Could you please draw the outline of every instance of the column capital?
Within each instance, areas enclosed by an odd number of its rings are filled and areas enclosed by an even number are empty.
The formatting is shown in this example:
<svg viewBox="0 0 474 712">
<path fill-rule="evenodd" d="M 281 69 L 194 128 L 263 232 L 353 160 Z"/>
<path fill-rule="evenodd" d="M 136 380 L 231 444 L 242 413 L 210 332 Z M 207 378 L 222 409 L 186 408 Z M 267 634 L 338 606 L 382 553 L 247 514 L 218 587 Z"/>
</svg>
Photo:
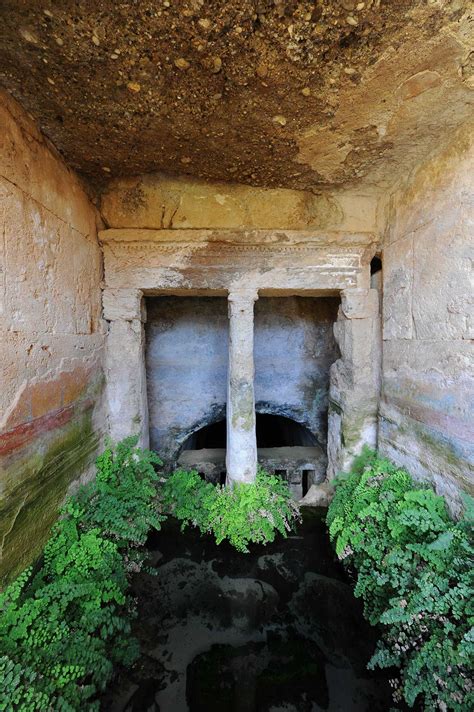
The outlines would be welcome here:
<svg viewBox="0 0 474 712">
<path fill-rule="evenodd" d="M 230 289 L 228 295 L 228 302 L 233 303 L 245 305 L 245 304 L 252 305 L 258 300 L 258 290 L 252 287 L 246 288 L 239 288 L 234 289 Z"/>
<path fill-rule="evenodd" d="M 341 307 L 343 315 L 348 319 L 361 319 L 374 317 L 378 316 L 379 308 L 379 294 L 377 289 L 354 288 L 341 291 Z"/>
<path fill-rule="evenodd" d="M 146 313 L 142 291 L 137 289 L 105 288 L 102 295 L 103 311 L 104 318 L 108 321 L 124 320 L 127 321 L 137 320 L 142 322 L 146 322 Z"/>
</svg>

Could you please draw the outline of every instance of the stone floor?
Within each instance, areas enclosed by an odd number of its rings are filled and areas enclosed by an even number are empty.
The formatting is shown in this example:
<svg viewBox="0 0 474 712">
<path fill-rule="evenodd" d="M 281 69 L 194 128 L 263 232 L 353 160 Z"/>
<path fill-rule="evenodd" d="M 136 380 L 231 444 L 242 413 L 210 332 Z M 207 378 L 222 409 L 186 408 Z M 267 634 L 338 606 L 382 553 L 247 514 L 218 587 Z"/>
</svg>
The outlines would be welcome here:
<svg viewBox="0 0 474 712">
<path fill-rule="evenodd" d="M 124 671 L 103 700 L 102 708 L 111 712 L 222 712 L 311 712 L 321 710 L 332 712 L 382 712 L 391 708 L 387 675 L 368 673 L 365 666 L 375 646 L 375 632 L 363 621 L 360 603 L 353 598 L 351 588 L 329 545 L 321 510 L 306 510 L 301 528 L 286 540 L 280 538 L 271 545 L 254 547 L 249 555 L 239 554 L 225 544 L 216 546 L 210 537 L 200 537 L 194 529 L 181 534 L 177 522 L 170 521 L 151 543 L 152 556 L 157 567 L 157 576 L 141 573 L 134 584 L 139 610 L 134 630 L 142 646 L 142 656 L 132 671 Z"/>
</svg>

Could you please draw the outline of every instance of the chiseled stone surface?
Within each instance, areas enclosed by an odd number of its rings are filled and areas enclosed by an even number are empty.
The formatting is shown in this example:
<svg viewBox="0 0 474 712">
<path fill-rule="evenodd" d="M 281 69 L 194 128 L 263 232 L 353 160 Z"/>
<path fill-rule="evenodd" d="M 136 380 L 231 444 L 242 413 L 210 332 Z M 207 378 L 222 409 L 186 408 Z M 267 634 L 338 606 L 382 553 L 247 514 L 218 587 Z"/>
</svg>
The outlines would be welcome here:
<svg viewBox="0 0 474 712">
<path fill-rule="evenodd" d="M 391 197 L 383 261 L 384 293 L 383 319 L 384 353 L 383 384 L 379 431 L 380 450 L 404 465 L 418 478 L 434 481 L 438 491 L 447 494 L 455 511 L 459 506 L 458 487 L 472 491 L 474 484 L 474 352 L 473 335 L 474 306 L 473 287 L 474 223 L 473 132 L 470 126 L 455 135 L 449 148 L 439 151 L 397 186 Z"/>
<path fill-rule="evenodd" d="M 101 199 L 101 213 L 108 226 L 112 228 L 183 229 L 215 228 L 247 230 L 251 229 L 320 230 L 369 231 L 375 229 L 377 221 L 377 196 L 372 193 L 339 192 L 318 194 L 308 191 L 299 191 L 280 188 L 267 189 L 232 183 L 209 183 L 149 174 L 126 179 L 119 179 L 109 184 Z"/>
<path fill-rule="evenodd" d="M 107 339 L 105 360 L 106 392 L 108 431 L 114 441 L 120 440 L 130 435 L 139 435 L 138 446 L 147 448 L 149 443 L 148 406 L 146 387 L 145 360 L 145 332 L 141 319 L 126 320 L 121 318 L 110 322 Z"/>
<path fill-rule="evenodd" d="M 39 553 L 68 488 L 74 480 L 87 475 L 103 431 L 101 407 L 103 335 L 100 298 L 101 258 L 96 229 L 96 213 L 79 181 L 65 165 L 24 112 L 14 101 L 2 94 L 0 113 L 0 197 L 3 237 L 0 246 L 0 358 L 2 369 L 0 399 L 0 582 L 23 568 Z"/>
<path fill-rule="evenodd" d="M 112 321 L 123 319 L 124 320 L 130 320 L 137 319 L 144 322 L 146 321 L 146 310 L 142 291 L 135 289 L 104 289 L 102 293 L 103 316 L 105 320 Z"/>
<path fill-rule="evenodd" d="M 377 239 L 373 233 L 320 231 L 252 230 L 175 230 L 112 229 L 99 232 L 104 254 L 104 275 L 106 287 L 116 289 L 139 289 L 148 294 L 166 290 L 189 294 L 191 290 L 219 290 L 223 293 L 244 288 L 264 289 L 275 294 L 291 290 L 304 292 L 309 295 L 327 296 L 348 288 L 368 288 L 370 283 L 369 266 L 370 260 L 377 250 Z"/>
</svg>

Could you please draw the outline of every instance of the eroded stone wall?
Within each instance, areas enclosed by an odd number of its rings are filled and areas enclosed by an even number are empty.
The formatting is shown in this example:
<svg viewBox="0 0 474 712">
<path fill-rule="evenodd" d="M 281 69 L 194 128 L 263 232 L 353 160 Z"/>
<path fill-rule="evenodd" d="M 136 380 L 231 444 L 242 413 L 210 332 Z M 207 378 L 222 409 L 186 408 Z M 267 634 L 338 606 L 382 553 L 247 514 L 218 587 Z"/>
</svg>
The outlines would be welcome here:
<svg viewBox="0 0 474 712">
<path fill-rule="evenodd" d="M 433 156 L 397 186 L 390 198 L 383 256 L 383 386 L 380 413 L 379 447 L 381 451 L 404 465 L 416 476 L 434 480 L 439 491 L 446 493 L 455 504 L 459 486 L 472 492 L 474 485 L 474 291 L 473 267 L 474 249 L 474 209 L 473 136 L 472 127 L 467 127 L 452 137 L 450 145 Z"/>
<path fill-rule="evenodd" d="M 2 213 L 2 239 L 0 243 L 0 358 L 2 369 L 0 398 L 0 575 L 2 579 L 19 571 L 38 554 L 57 515 L 57 509 L 72 481 L 86 475 L 102 432 L 101 411 L 103 333 L 100 298 L 101 256 L 97 240 L 96 212 L 76 177 L 66 166 L 23 111 L 11 98 L 2 93 L 0 112 L 0 202 Z"/>
<path fill-rule="evenodd" d="M 227 299 L 162 297 L 147 301 L 147 380 L 149 399 L 151 446 L 171 461 L 187 437 L 197 429 L 225 418 L 226 402 L 228 346 Z M 316 437 L 324 448 L 326 440 L 329 379 L 329 367 L 339 357 L 333 334 L 333 324 L 337 314 L 338 299 L 332 298 L 317 299 L 300 297 L 263 298 L 255 302 L 254 343 L 255 377 L 255 399 L 257 412 L 282 415 L 303 423 Z"/>
</svg>

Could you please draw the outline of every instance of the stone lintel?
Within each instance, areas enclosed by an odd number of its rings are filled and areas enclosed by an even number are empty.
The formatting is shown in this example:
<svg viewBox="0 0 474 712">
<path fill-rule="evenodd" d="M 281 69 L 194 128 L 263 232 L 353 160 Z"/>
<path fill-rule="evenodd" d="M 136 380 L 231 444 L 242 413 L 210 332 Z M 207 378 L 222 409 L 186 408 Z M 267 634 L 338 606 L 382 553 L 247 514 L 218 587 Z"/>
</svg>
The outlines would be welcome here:
<svg viewBox="0 0 474 712">
<path fill-rule="evenodd" d="M 128 321 L 135 320 L 146 321 L 146 310 L 142 291 L 138 289 L 107 288 L 103 290 L 102 300 L 103 304 L 103 318 L 109 321 L 124 320 Z"/>
</svg>

